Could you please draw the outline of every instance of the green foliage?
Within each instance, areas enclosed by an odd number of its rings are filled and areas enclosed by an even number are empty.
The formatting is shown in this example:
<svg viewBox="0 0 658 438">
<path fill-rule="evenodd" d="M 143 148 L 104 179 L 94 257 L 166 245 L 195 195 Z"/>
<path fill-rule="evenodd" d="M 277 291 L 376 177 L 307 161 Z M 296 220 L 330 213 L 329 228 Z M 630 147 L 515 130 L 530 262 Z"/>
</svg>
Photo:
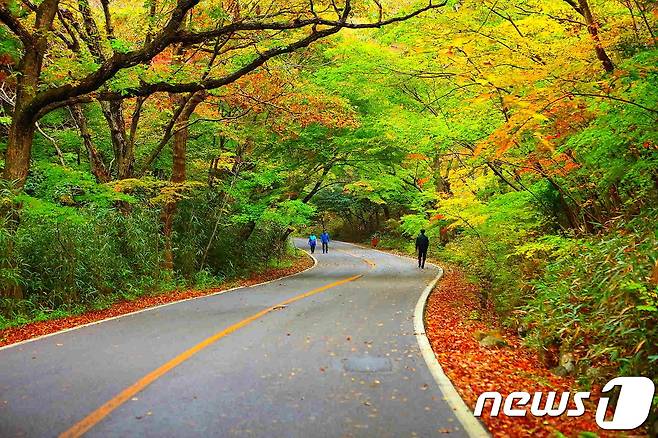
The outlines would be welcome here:
<svg viewBox="0 0 658 438">
<path fill-rule="evenodd" d="M 133 50 L 132 45 L 129 41 L 122 40 L 122 39 L 115 38 L 110 40 L 110 44 L 113 50 L 118 53 L 127 53 L 132 50 Z"/>
<path fill-rule="evenodd" d="M 526 322 L 533 327 L 530 336 L 541 345 L 545 346 L 556 341 L 566 349 L 574 350 L 587 349 L 580 362 L 583 371 L 592 366 L 607 363 L 618 365 L 623 374 L 649 374 L 653 366 L 649 358 L 657 353 L 655 340 L 658 336 L 655 320 L 658 316 L 657 302 L 658 287 L 649 280 L 658 259 L 658 236 L 655 224 L 649 224 L 643 219 L 637 218 L 627 222 L 621 221 L 607 234 L 588 238 L 553 240 L 545 253 L 548 261 L 543 275 L 533 280 L 533 294 L 523 307 Z M 657 210 L 651 210 L 647 215 L 655 215 Z"/>
<path fill-rule="evenodd" d="M 278 226 L 282 228 L 299 226 L 308 224 L 310 219 L 315 212 L 315 208 L 312 206 L 304 203 L 300 200 L 288 200 L 279 203 L 263 213 L 262 220 Z"/>
<path fill-rule="evenodd" d="M 419 233 L 421 229 L 426 229 L 430 226 L 430 221 L 423 215 L 405 215 L 400 218 L 400 229 L 406 236 L 410 237 L 414 237 Z M 432 234 L 428 234 L 429 237 Z"/>
<path fill-rule="evenodd" d="M 648 28 L 632 27 L 632 17 L 616 2 L 599 2 L 592 6 L 604 24 L 600 36 L 617 64 L 613 74 L 604 74 L 588 39 L 556 18 L 573 14 L 567 3 L 528 2 L 524 13 L 512 2 L 499 2 L 490 8 L 478 2 L 460 2 L 460 7 L 416 23 L 382 29 L 373 36 L 347 34 L 323 52 L 328 66 L 313 71 L 312 79 L 348 99 L 357 112 L 361 128 L 350 133 L 350 141 L 367 143 L 375 152 L 372 164 L 365 153 L 355 170 L 341 174 L 342 188 L 321 193 L 313 200 L 336 236 L 365 241 L 378 232 L 381 246 L 413 253 L 413 239 L 422 228 L 429 230 L 431 257 L 460 265 L 478 283 L 508 325 L 528 334 L 527 342 L 542 351 L 550 347 L 576 355 L 584 382 L 601 381 L 615 373 L 655 376 L 658 336 L 655 327 L 658 275 L 655 219 L 658 199 L 657 53 Z M 655 19 L 648 17 L 647 26 L 655 26 Z M 600 371 L 585 374 L 589 367 Z"/>
<path fill-rule="evenodd" d="M 92 175 L 87 172 L 70 169 L 46 162 L 38 162 L 33 168 L 31 177 L 27 182 L 24 189 L 24 194 L 19 195 L 18 201 L 27 203 L 35 210 L 35 214 L 52 215 L 61 214 L 64 210 L 56 208 L 60 206 L 76 207 L 88 206 L 94 208 L 109 208 L 119 202 L 135 203 L 136 199 L 132 196 L 116 190 L 108 185 L 97 184 Z"/>
<path fill-rule="evenodd" d="M 7 56 L 14 61 L 16 61 L 20 58 L 21 50 L 21 45 L 19 40 L 5 28 L 3 26 L 0 30 L 0 56 Z"/>
<path fill-rule="evenodd" d="M 107 211 L 73 212 L 63 207 L 51 207 L 41 204 L 33 208 L 29 205 L 22 211 L 21 224 L 15 235 L 15 250 L 21 257 L 26 293 L 50 309 L 54 309 L 64 305 L 92 303 L 97 296 L 131 289 L 150 277 L 157 278 L 159 260 L 157 254 L 158 239 L 153 214 L 148 212 L 135 212 L 128 217 Z M 50 209 L 51 214 L 43 214 Z"/>
</svg>

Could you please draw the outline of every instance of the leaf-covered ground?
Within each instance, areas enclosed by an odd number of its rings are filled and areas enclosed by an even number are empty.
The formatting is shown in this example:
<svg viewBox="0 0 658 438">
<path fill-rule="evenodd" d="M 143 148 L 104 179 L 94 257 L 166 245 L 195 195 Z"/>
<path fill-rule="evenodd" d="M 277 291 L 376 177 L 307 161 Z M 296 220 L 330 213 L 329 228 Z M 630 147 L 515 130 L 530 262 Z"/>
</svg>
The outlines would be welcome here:
<svg viewBox="0 0 658 438">
<path fill-rule="evenodd" d="M 520 339 L 514 334 L 500 329 L 492 309 L 480 309 L 478 287 L 466 281 L 463 273 L 455 269 L 446 269 L 445 274 L 429 298 L 426 309 L 426 331 L 437 358 L 445 372 L 469 407 L 473 409 L 479 395 L 486 391 L 498 391 L 504 396 L 514 391 L 525 391 L 531 393 L 538 391 L 574 392 L 578 390 L 573 378 L 556 376 L 543 366 L 533 351 L 523 346 Z M 535 417 L 528 414 L 524 417 L 508 417 L 501 414 L 493 418 L 488 415 L 491 404 L 487 404 L 482 419 L 495 437 L 525 437 L 556 436 L 558 432 L 568 436 L 577 436 L 583 432 L 593 432 L 600 436 L 611 436 L 596 426 L 594 417 L 596 406 L 586 405 L 586 413 L 581 417 Z M 478 333 L 487 332 L 497 329 L 508 346 L 497 348 L 482 347 L 477 339 Z"/>
<path fill-rule="evenodd" d="M 122 315 L 140 310 L 168 303 L 215 293 L 239 286 L 249 286 L 287 276 L 301 271 L 313 265 L 313 260 L 305 254 L 294 260 L 291 266 L 283 268 L 273 268 L 253 274 L 247 278 L 226 283 L 220 287 L 200 290 L 193 289 L 187 290 L 176 290 L 155 295 L 145 295 L 134 300 L 117 302 L 105 309 L 91 311 L 78 315 L 27 324 L 22 326 L 8 328 L 0 331 L 0 347 L 12 344 L 40 336 L 98 321 Z"/>
</svg>

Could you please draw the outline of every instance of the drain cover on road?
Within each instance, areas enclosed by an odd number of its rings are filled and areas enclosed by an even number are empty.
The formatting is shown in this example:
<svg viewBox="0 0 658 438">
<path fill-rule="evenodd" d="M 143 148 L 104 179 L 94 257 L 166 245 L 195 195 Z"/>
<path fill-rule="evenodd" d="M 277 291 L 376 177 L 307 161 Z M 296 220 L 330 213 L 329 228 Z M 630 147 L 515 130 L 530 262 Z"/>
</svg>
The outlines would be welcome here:
<svg viewBox="0 0 658 438">
<path fill-rule="evenodd" d="M 363 372 L 363 373 L 392 371 L 392 362 L 387 358 L 371 356 L 362 356 L 358 357 L 350 357 L 343 360 L 343 366 L 346 371 L 353 372 Z"/>
</svg>

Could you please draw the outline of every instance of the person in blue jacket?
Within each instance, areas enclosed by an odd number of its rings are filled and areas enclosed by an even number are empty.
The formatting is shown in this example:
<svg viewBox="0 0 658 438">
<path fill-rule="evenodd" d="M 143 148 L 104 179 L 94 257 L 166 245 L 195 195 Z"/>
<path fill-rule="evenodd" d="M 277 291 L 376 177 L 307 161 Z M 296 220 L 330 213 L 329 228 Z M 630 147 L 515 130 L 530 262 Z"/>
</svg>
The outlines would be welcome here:
<svg viewBox="0 0 658 438">
<path fill-rule="evenodd" d="M 317 237 L 312 233 L 309 238 L 308 242 L 310 247 L 311 254 L 313 254 L 314 253 L 317 242 Z"/>
<path fill-rule="evenodd" d="M 328 253 L 328 244 L 330 240 L 329 233 L 325 230 L 324 229 L 320 237 L 320 238 L 322 245 L 322 252 L 324 253 Z"/>
</svg>

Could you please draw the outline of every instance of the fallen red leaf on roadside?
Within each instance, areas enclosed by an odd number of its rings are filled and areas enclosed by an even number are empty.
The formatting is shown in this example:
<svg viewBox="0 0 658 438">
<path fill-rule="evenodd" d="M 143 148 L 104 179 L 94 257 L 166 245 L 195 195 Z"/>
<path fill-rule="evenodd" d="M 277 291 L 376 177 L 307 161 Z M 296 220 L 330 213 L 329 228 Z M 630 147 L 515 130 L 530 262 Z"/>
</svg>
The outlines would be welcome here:
<svg viewBox="0 0 658 438">
<path fill-rule="evenodd" d="M 562 377 L 555 375 L 545 368 L 531 349 L 524 346 L 518 336 L 502 329 L 493 310 L 480 308 L 477 286 L 467 282 L 462 272 L 454 269 L 446 269 L 445 274 L 428 299 L 426 310 L 426 332 L 437 359 L 463 399 L 472 410 L 480 394 L 487 391 L 499 391 L 504 397 L 513 391 L 540 392 L 574 392 L 578 389 L 574 377 Z M 576 436 L 583 431 L 593 432 L 602 437 L 615 436 L 614 432 L 600 429 L 595 422 L 595 406 L 590 402 L 582 417 L 535 417 L 529 414 L 523 417 L 509 417 L 502 414 L 495 417 L 489 415 L 490 403 L 485 405 L 482 420 L 495 437 L 550 437 L 559 432 L 567 436 Z M 476 337 L 477 332 L 485 332 L 497 329 L 507 346 L 500 348 L 489 348 L 481 346 Z M 598 388 L 593 388 L 591 399 L 598 400 Z M 475 312 L 479 317 L 473 318 Z"/>
</svg>

